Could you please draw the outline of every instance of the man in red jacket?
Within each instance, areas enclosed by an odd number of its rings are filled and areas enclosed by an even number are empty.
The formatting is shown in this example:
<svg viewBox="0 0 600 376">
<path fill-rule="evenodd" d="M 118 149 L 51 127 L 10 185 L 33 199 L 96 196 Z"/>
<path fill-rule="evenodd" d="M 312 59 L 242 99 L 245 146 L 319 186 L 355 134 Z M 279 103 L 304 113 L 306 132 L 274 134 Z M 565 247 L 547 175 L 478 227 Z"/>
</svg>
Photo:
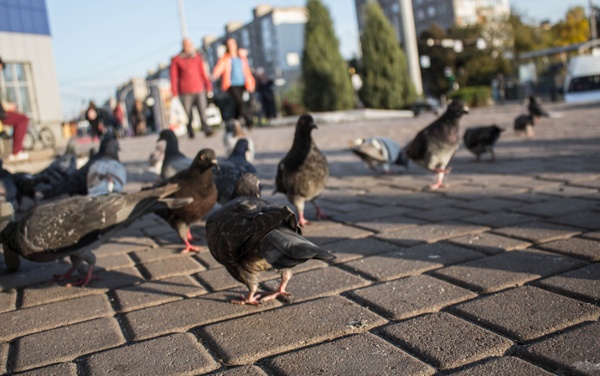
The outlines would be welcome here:
<svg viewBox="0 0 600 376">
<path fill-rule="evenodd" d="M 212 92 L 212 84 L 206 73 L 202 56 L 198 53 L 190 39 L 184 38 L 182 44 L 183 48 L 181 53 L 171 59 L 170 73 L 172 92 L 173 96 L 179 98 L 188 117 L 188 134 L 190 138 L 194 138 L 194 132 L 192 128 L 192 111 L 194 105 L 199 112 L 202 129 L 208 137 L 214 133 L 207 123 L 205 113 L 207 103 L 206 92 Z"/>
</svg>

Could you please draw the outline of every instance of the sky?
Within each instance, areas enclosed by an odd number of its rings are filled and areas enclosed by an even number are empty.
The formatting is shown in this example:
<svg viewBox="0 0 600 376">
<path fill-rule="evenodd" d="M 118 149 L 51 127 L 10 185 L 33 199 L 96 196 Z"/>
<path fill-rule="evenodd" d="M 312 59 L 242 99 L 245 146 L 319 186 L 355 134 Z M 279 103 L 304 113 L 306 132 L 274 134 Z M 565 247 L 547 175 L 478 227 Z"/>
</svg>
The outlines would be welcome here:
<svg viewBox="0 0 600 376">
<path fill-rule="evenodd" d="M 53 41 L 54 59 L 59 83 L 63 113 L 66 118 L 74 117 L 91 99 L 101 103 L 114 94 L 116 87 L 134 76 L 145 77 L 148 71 L 156 69 L 160 63 L 167 64 L 172 56 L 180 51 L 182 38 L 177 8 L 177 0 L 47 0 L 47 4 Z M 231 21 L 249 22 L 252 18 L 252 9 L 258 4 L 267 3 L 273 6 L 305 6 L 305 0 L 183 0 L 189 37 L 199 46 L 202 37 L 210 34 L 220 36 L 224 34 L 224 25 Z M 358 55 L 358 31 L 354 0 L 321 0 L 330 10 L 336 33 L 340 41 L 341 54 L 348 59 Z M 568 8 L 579 5 L 587 8 L 588 0 L 510 0 L 511 6 L 530 19 L 537 20 L 549 19 L 552 23 L 563 17 Z"/>
</svg>

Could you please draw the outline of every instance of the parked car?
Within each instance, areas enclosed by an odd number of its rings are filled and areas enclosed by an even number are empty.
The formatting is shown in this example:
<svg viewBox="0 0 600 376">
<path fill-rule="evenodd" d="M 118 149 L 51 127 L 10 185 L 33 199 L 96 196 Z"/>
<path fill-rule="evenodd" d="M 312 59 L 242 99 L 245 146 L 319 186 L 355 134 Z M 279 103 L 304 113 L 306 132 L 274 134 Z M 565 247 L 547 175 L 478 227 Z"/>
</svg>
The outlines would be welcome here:
<svg viewBox="0 0 600 376">
<path fill-rule="evenodd" d="M 563 89 L 566 103 L 581 102 L 600 101 L 600 56 L 584 55 L 571 58 L 568 66 Z"/>
</svg>

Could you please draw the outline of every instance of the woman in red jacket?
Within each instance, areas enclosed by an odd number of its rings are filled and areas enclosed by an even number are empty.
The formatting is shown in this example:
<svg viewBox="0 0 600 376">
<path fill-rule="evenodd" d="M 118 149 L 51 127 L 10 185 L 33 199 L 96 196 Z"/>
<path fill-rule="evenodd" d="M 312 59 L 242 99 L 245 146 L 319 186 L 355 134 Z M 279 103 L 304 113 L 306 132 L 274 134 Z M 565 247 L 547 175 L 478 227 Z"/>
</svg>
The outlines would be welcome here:
<svg viewBox="0 0 600 376">
<path fill-rule="evenodd" d="M 247 51 L 243 49 L 239 49 L 237 42 L 234 38 L 229 38 L 226 42 L 227 51 L 218 61 L 213 71 L 212 77 L 215 80 L 221 77 L 221 87 L 223 91 L 227 91 L 235 103 L 235 118 L 239 119 L 240 115 L 245 119 L 246 125 L 249 129 L 253 126 L 252 119 L 243 100 L 244 89 L 250 93 L 255 91 L 255 80 L 252 74 L 247 58 Z"/>
</svg>

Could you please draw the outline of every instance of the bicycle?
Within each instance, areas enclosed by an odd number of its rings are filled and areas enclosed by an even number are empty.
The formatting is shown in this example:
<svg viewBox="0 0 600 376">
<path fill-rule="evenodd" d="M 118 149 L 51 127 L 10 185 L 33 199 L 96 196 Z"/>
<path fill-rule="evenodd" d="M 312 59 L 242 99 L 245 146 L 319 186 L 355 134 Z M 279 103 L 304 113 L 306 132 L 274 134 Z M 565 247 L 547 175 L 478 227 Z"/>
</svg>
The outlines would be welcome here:
<svg viewBox="0 0 600 376">
<path fill-rule="evenodd" d="M 54 134 L 50 128 L 46 126 L 41 127 L 36 123 L 31 123 L 28 128 L 23 143 L 23 149 L 27 151 L 33 150 L 37 142 L 39 141 L 44 149 L 49 148 L 53 149 L 56 145 L 56 140 Z"/>
</svg>

